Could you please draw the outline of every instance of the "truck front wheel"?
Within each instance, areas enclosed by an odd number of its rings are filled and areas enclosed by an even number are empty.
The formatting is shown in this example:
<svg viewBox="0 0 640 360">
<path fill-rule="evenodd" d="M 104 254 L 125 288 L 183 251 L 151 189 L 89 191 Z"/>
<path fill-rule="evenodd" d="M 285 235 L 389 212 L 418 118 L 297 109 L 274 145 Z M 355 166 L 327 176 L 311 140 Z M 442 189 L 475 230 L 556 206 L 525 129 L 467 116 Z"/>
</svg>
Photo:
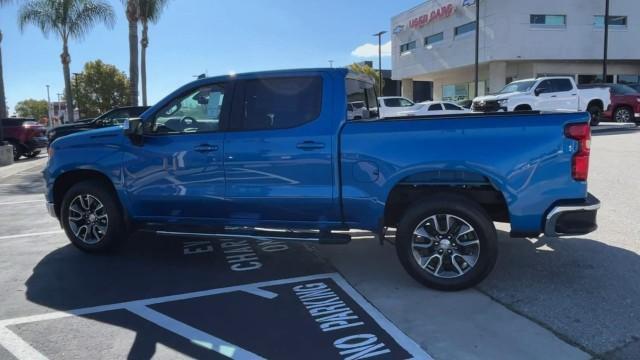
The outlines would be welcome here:
<svg viewBox="0 0 640 360">
<path fill-rule="evenodd" d="M 123 221 L 120 208 L 118 204 L 116 195 L 103 183 L 99 181 L 83 181 L 72 186 L 64 196 L 61 206 L 61 222 L 67 236 L 74 245 L 85 252 L 104 252 L 114 247 L 125 234 Z"/>
<path fill-rule="evenodd" d="M 455 194 L 443 194 L 434 196 L 409 208 L 398 225 L 396 240 L 396 250 L 402 265 L 414 279 L 431 288 L 448 291 L 461 290 L 475 285 L 481 281 L 490 273 L 497 259 L 497 235 L 492 221 L 482 207 L 463 196 Z"/>
</svg>

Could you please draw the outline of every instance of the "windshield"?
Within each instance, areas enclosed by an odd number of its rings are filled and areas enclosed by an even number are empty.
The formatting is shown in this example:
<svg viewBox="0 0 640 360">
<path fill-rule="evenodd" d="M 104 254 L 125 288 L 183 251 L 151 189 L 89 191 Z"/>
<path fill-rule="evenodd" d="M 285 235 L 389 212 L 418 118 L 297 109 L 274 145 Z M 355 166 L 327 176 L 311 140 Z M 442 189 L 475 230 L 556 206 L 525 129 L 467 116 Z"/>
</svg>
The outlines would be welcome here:
<svg viewBox="0 0 640 360">
<path fill-rule="evenodd" d="M 529 91 L 536 82 L 535 80 L 530 80 L 532 81 L 524 81 L 514 82 L 507 85 L 498 92 L 500 94 L 518 92 L 524 92 Z"/>
</svg>

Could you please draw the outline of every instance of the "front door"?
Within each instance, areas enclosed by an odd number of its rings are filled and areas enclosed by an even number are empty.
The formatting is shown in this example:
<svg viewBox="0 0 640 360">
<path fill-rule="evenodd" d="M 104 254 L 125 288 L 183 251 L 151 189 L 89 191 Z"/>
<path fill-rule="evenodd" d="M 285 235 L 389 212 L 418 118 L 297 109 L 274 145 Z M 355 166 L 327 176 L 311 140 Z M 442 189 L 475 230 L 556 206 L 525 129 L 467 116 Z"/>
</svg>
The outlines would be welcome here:
<svg viewBox="0 0 640 360">
<path fill-rule="evenodd" d="M 148 220 L 195 221 L 224 217 L 224 204 L 223 133 L 219 131 L 220 119 L 226 113 L 225 84 L 218 83 L 195 88 L 185 92 L 169 102 L 156 113 L 145 119 L 145 135 L 141 146 L 129 143 L 125 146 L 124 171 L 126 188 L 131 208 L 134 216 Z"/>
<path fill-rule="evenodd" d="M 239 84 L 234 102 L 230 130 L 226 135 L 224 145 L 224 163 L 229 216 L 231 223 L 250 226 L 270 224 L 286 227 L 329 224 L 338 221 L 338 204 L 334 176 L 334 148 L 335 126 L 332 122 L 331 103 L 328 87 L 323 89 L 323 73 L 296 77 L 276 77 L 247 80 Z"/>
</svg>

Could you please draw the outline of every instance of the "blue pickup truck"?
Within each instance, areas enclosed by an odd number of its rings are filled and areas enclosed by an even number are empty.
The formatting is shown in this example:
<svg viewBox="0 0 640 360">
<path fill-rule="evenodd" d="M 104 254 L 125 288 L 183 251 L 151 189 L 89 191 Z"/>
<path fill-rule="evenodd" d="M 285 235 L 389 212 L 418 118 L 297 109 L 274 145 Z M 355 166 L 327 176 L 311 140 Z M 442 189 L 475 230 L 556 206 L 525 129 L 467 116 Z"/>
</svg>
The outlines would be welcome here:
<svg viewBox="0 0 640 360">
<path fill-rule="evenodd" d="M 347 243 L 350 239 L 347 229 L 365 229 L 383 236 L 387 228 L 396 228 L 396 250 L 402 264 L 415 279 L 432 288 L 454 290 L 475 285 L 489 273 L 496 260 L 498 243 L 494 222 L 510 222 L 512 237 L 564 236 L 585 234 L 595 230 L 599 201 L 586 191 L 590 148 L 589 114 L 585 113 L 542 114 L 535 112 L 377 119 L 378 106 L 373 81 L 342 69 L 312 69 L 253 73 L 202 79 L 185 85 L 122 127 L 98 129 L 62 137 L 51 144 L 49 161 L 44 172 L 49 213 L 58 218 L 72 243 L 86 252 L 101 252 L 112 248 L 132 230 L 153 231 L 162 234 L 289 239 L 325 243 Z M 360 120 L 348 119 L 348 103 L 362 102 L 366 108 Z"/>
</svg>

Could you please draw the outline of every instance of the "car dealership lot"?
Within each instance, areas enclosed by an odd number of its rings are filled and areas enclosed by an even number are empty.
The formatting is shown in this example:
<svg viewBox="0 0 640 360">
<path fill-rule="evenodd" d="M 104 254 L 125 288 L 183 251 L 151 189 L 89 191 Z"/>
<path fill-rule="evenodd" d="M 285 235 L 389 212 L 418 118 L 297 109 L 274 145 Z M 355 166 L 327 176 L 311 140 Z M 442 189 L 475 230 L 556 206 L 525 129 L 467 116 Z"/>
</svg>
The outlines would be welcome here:
<svg viewBox="0 0 640 360">
<path fill-rule="evenodd" d="M 222 358 L 222 354 L 243 358 L 347 358 L 361 354 L 375 354 L 371 358 L 493 358 L 543 358 L 586 359 L 597 355 L 607 358 L 635 359 L 640 343 L 640 229 L 633 214 L 640 213 L 637 163 L 640 155 L 640 131 L 611 129 L 594 137 L 590 190 L 604 202 L 599 217 L 600 230 L 587 236 L 564 239 L 509 239 L 500 226 L 501 253 L 495 271 L 476 289 L 449 294 L 425 289 L 409 278 L 397 262 L 391 236 L 382 248 L 376 240 L 361 238 L 346 246 L 316 246 L 307 244 L 199 238 L 158 237 L 152 234 L 135 233 L 115 255 L 95 256 L 83 254 L 70 245 L 54 219 L 46 215 L 39 172 L 45 160 L 37 160 L 10 174 L 11 169 L 0 168 L 0 310 L 0 359 L 17 357 L 80 358 L 148 358 L 203 357 Z"/>
</svg>

